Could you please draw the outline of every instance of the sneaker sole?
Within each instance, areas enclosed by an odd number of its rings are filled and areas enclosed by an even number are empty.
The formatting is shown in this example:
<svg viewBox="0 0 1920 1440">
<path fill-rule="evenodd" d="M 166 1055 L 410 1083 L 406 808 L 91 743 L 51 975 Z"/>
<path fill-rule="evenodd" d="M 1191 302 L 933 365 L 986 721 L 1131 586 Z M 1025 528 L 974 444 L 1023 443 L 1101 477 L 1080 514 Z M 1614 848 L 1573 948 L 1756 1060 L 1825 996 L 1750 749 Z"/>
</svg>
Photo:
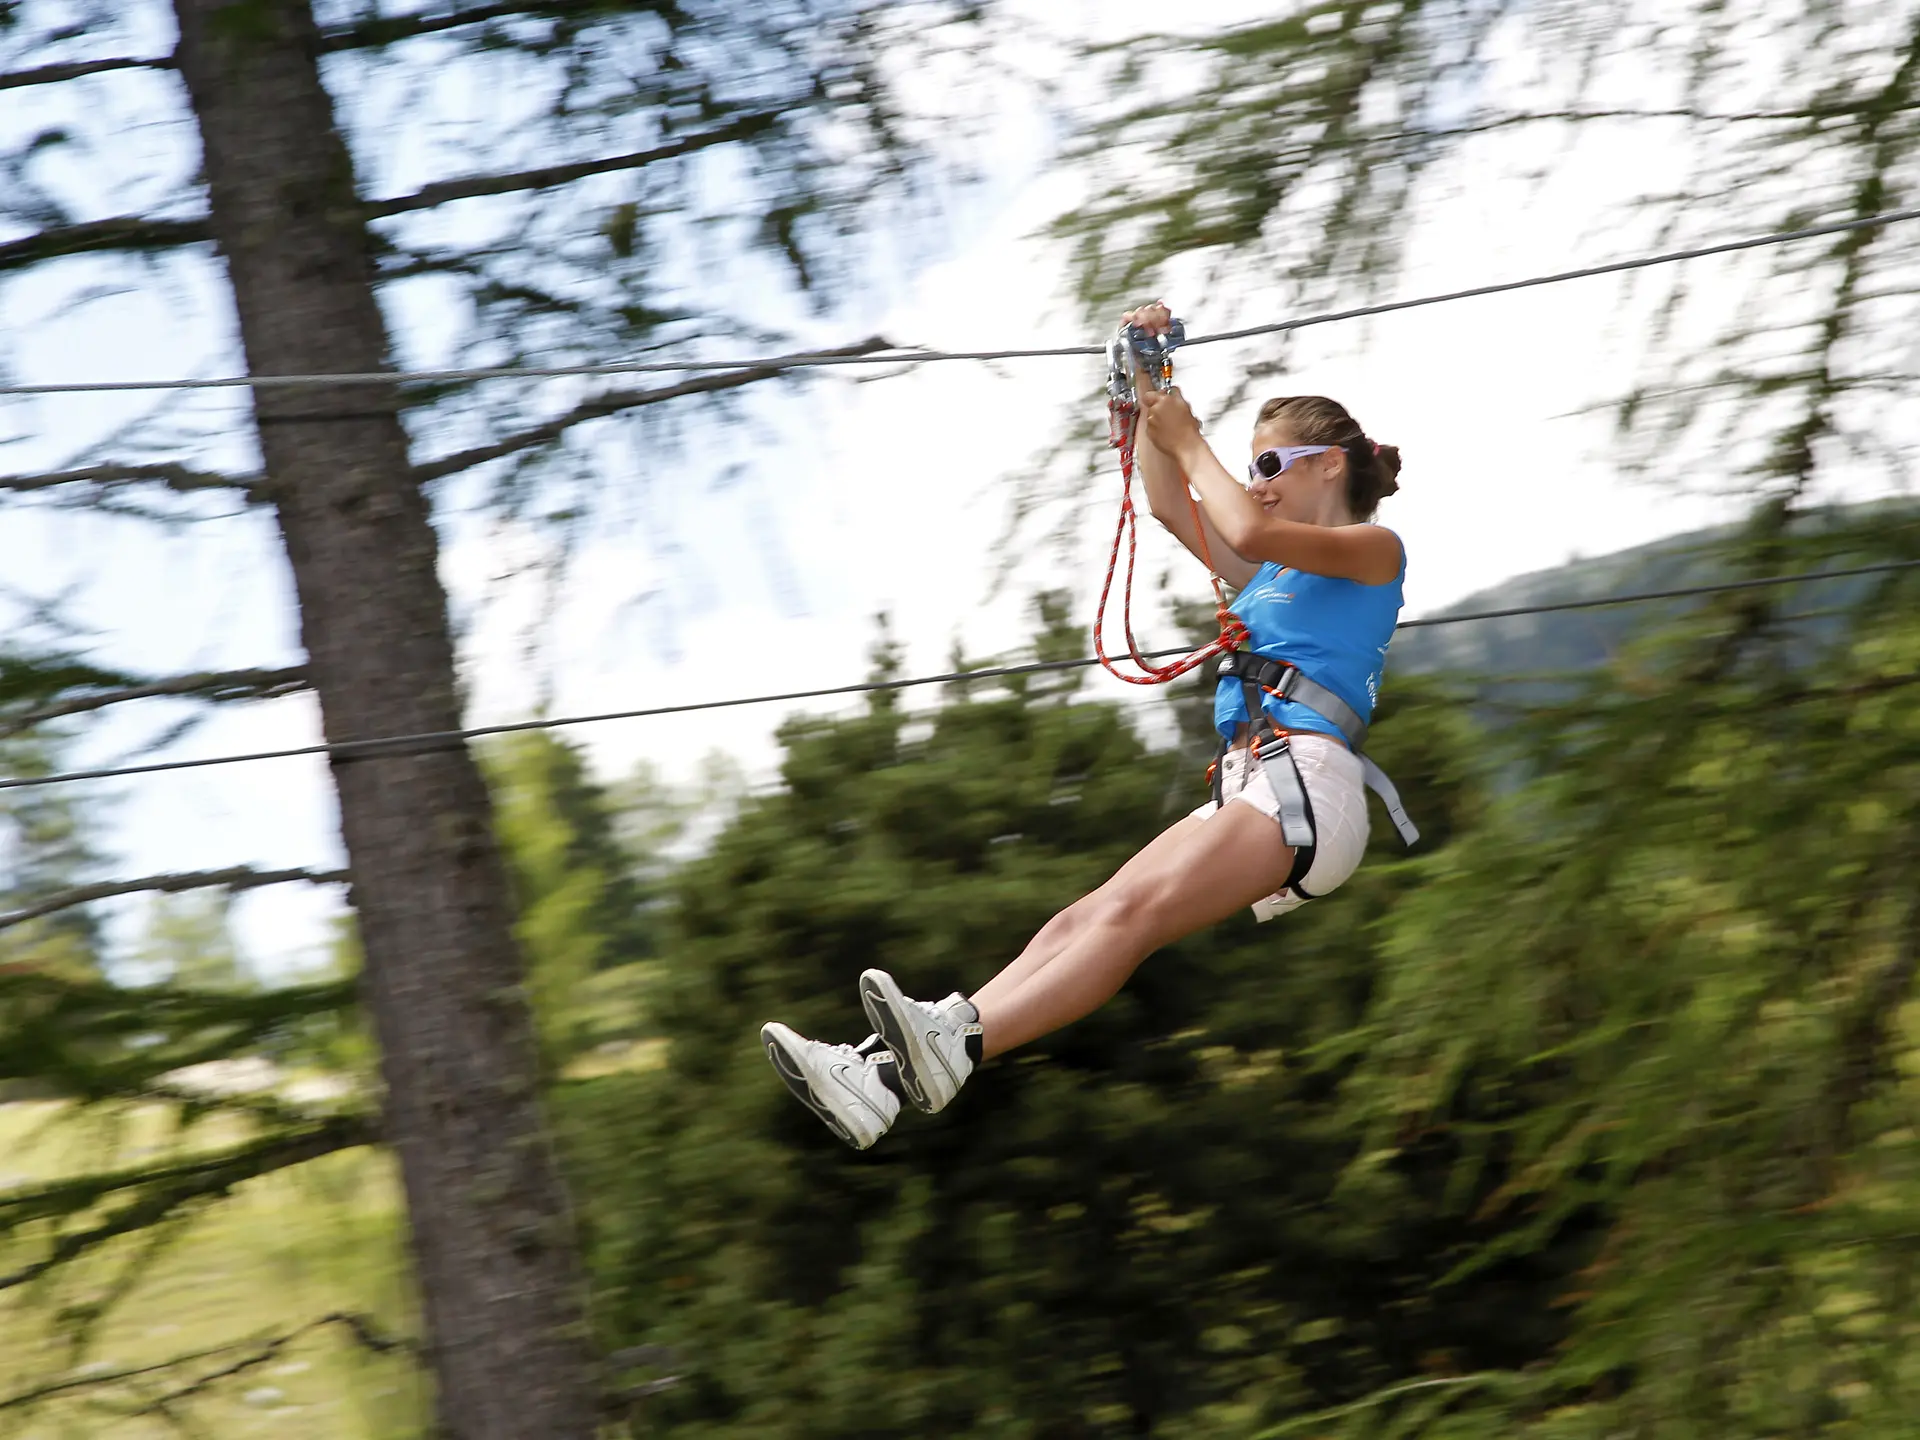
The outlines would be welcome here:
<svg viewBox="0 0 1920 1440">
<path fill-rule="evenodd" d="M 895 1057 L 896 1072 L 911 1103 L 924 1113 L 936 1113 L 957 1094 L 959 1082 L 936 1051 L 931 1049 L 916 1027 L 903 1021 L 906 997 L 892 977 L 882 970 L 867 970 L 860 977 L 861 1002 L 870 1023 Z M 923 1077 L 931 1072 L 946 1075 L 950 1088 L 945 1098 L 936 1102 L 931 1098 Z"/>
<path fill-rule="evenodd" d="M 879 1137 L 863 1138 L 842 1118 L 816 1096 L 804 1068 L 789 1048 L 787 1037 L 793 1033 L 783 1026 L 771 1023 L 762 1027 L 761 1037 L 770 1062 L 791 1093 L 845 1143 L 858 1150 L 869 1148 Z"/>
</svg>

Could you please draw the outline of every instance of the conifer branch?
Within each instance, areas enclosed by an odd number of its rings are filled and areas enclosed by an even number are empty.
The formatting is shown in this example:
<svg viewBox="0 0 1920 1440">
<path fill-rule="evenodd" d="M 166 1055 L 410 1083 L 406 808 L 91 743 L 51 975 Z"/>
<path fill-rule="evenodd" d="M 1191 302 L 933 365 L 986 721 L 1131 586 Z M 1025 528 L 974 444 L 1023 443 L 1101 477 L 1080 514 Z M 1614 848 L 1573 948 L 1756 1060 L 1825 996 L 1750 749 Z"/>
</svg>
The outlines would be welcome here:
<svg viewBox="0 0 1920 1440">
<path fill-rule="evenodd" d="M 560 19 L 608 13 L 605 0 L 546 0 L 542 3 L 529 3 L 525 0 L 496 0 L 492 3 L 456 7 L 441 14 L 416 13 L 388 17 L 376 16 L 325 31 L 320 46 L 324 53 L 377 47 L 493 20 L 517 17 Z"/>
<path fill-rule="evenodd" d="M 180 1084 L 157 1083 L 141 1087 L 131 1098 L 162 1103 L 204 1113 L 217 1111 L 228 1112 L 283 1129 L 294 1129 L 309 1126 L 327 1118 L 325 1114 L 306 1109 L 268 1093 L 227 1093 Z"/>
<path fill-rule="evenodd" d="M 131 1413 L 135 1415 L 163 1412 L 165 1408 L 203 1393 L 219 1382 L 233 1378 L 274 1359 L 291 1343 L 324 1326 L 337 1324 L 346 1328 L 360 1346 L 379 1355 L 416 1348 L 410 1341 L 385 1334 L 366 1317 L 352 1312 L 335 1312 L 257 1344 L 251 1351 L 226 1365 L 202 1375 L 182 1386 L 152 1399 Z"/>
<path fill-rule="evenodd" d="M 21 714 L 0 716 L 0 739 L 17 734 L 39 723 L 102 709 L 118 703 L 149 698 L 188 697 L 219 703 L 253 699 L 272 699 L 309 689 L 305 667 L 290 667 L 189 674 L 72 697 Z"/>
<path fill-rule="evenodd" d="M 0 272 L 25 268 L 48 260 L 81 254 L 115 252 L 151 253 L 211 241 L 210 221 L 205 215 L 181 219 L 169 219 L 141 216 L 122 216 L 47 229 L 0 245 Z"/>
<path fill-rule="evenodd" d="M 199 470 L 177 463 L 107 462 L 73 469 L 33 474 L 0 475 L 0 491 L 30 493 L 72 484 L 110 485 L 119 484 L 157 483 L 179 493 L 225 490 L 251 491 L 261 481 L 258 475 L 232 475 Z"/>
<path fill-rule="evenodd" d="M 59 83 L 92 75 L 128 69 L 173 70 L 175 66 L 171 56 L 132 57 L 122 56 L 85 61 L 57 62 L 13 72 L 0 73 L 0 90 Z"/>
<path fill-rule="evenodd" d="M 1833 1189 L 1835 1171 L 1853 1138 L 1851 1128 L 1855 1110 L 1866 1102 L 1876 1082 L 1897 1077 L 1889 1052 L 1893 1020 L 1912 993 L 1920 969 L 1920 900 L 1908 898 L 1892 957 L 1867 983 L 1840 1035 L 1838 1062 L 1822 1091 L 1825 1124 L 1820 1127 L 1819 1177 L 1822 1194 Z M 1865 910 L 1875 895 L 1863 888 L 1856 909 Z M 1910 853 L 1911 836 L 1892 853 Z"/>
<path fill-rule="evenodd" d="M 247 865 L 215 871 L 181 872 L 79 886 L 56 892 L 26 907 L 9 912 L 0 912 L 0 931 L 67 909 L 107 899 L 145 892 L 182 893 L 198 889 L 217 888 L 239 891 L 286 883 L 345 884 L 352 878 L 347 870 L 316 871 L 299 868 L 270 871 L 257 870 Z"/>
<path fill-rule="evenodd" d="M 428 209 L 456 200 L 506 194 L 561 185 L 600 174 L 633 169 L 759 135 L 776 125 L 783 111 L 750 111 L 711 130 L 684 136 L 655 147 L 614 156 L 494 174 L 477 174 L 431 183 L 409 194 L 364 202 L 363 212 L 371 220 Z M 211 224 L 207 215 L 173 220 L 129 215 L 49 228 L 0 246 L 0 271 L 19 269 L 60 257 L 99 252 L 153 252 L 211 241 Z M 209 483 L 176 488 L 234 487 L 234 480 L 209 476 Z M 49 481 L 93 478 L 80 473 Z"/>
<path fill-rule="evenodd" d="M 1462 1375 L 1435 1377 L 1387 1386 L 1353 1401 L 1293 1418 L 1259 1433 L 1255 1440 L 1275 1440 L 1307 1430 L 1323 1427 L 1333 1420 L 1380 1406 L 1407 1395 L 1446 1390 L 1490 1388 L 1499 1393 L 1519 1389 L 1527 1385 L 1530 1378 L 1515 1372 L 1488 1371 Z"/>
<path fill-rule="evenodd" d="M 118 1193 L 154 1186 L 164 1187 L 201 1180 L 211 1174 L 226 1174 L 235 1160 L 251 1160 L 257 1152 L 270 1151 L 288 1141 L 309 1139 L 339 1121 L 359 1127 L 368 1124 L 366 1116 L 326 1116 L 298 1131 L 270 1136 L 227 1151 L 195 1154 L 166 1163 L 79 1174 L 33 1186 L 0 1191 L 0 1214 L 8 1228 L 32 1221 L 81 1214 Z M 354 1143 L 370 1143 L 371 1134 L 359 1137 Z"/>
<path fill-rule="evenodd" d="M 495 3 L 458 8 L 441 14 L 420 14 L 369 18 L 324 32 L 321 50 L 330 53 L 363 48 L 375 48 L 403 40 L 519 15 L 560 18 L 604 10 L 603 0 L 550 0 L 544 4 L 529 4 L 522 0 L 511 3 Z M 137 69 L 171 71 L 178 67 L 172 55 L 102 57 L 91 60 L 55 62 L 0 74 L 0 90 L 57 84 L 98 74 Z"/>
<path fill-rule="evenodd" d="M 33 1389 L 0 1399 L 0 1411 L 28 1407 L 68 1393 L 93 1389 L 143 1378 L 228 1353 L 237 1346 L 231 1343 L 186 1353 L 168 1360 L 122 1370 L 74 1376 L 41 1385 Z"/>
<path fill-rule="evenodd" d="M 722 392 L 775 377 L 793 368 L 786 364 L 774 363 L 740 370 L 706 375 L 652 389 L 611 391 L 584 401 L 566 413 L 488 445 L 478 446 L 414 466 L 413 479 L 423 484 L 493 460 L 501 459 L 556 440 L 575 426 L 624 411 L 698 394 Z M 847 347 L 807 352 L 812 355 L 857 356 L 895 348 L 881 337 L 873 337 Z"/>
<path fill-rule="evenodd" d="M 273 1357 L 292 1342 L 328 1325 L 339 1325 L 347 1329 L 357 1343 L 376 1354 L 417 1348 L 412 1341 L 383 1333 L 369 1317 L 353 1312 L 334 1312 L 314 1319 L 281 1335 L 253 1343 L 254 1348 L 241 1360 L 194 1380 L 181 1389 L 152 1399 L 132 1414 L 149 1413 L 198 1393 L 220 1380 L 239 1374 Z M 65 1394 L 111 1386 L 166 1373 L 242 1349 L 247 1342 L 236 1341 L 180 1355 L 164 1361 L 114 1371 L 69 1377 L 0 1400 L 0 1411 L 28 1407 Z"/>
<path fill-rule="evenodd" d="M 1695 125 L 1729 125 L 1826 121 L 1847 118 L 1856 113 L 1858 106 L 1837 102 L 1782 109 L 1714 112 L 1692 107 L 1533 110 L 1489 115 L 1454 125 L 1387 130 L 1358 128 L 1318 138 L 1290 153 L 1304 155 L 1381 146 L 1464 139 L 1505 130 L 1552 123 L 1585 124 L 1602 121 L 1679 121 Z M 1185 113 L 1182 102 L 1156 100 L 1129 110 L 1099 129 L 1101 135 L 1121 135 L 1154 119 L 1177 119 Z M 1894 113 L 1914 108 L 1900 105 Z"/>
<path fill-rule="evenodd" d="M 149 1171 L 78 1177 L 33 1191 L 0 1195 L 0 1227 L 60 1213 L 79 1213 L 115 1191 L 136 1190 L 138 1194 L 88 1229 L 60 1235 L 41 1258 L 0 1277 L 0 1291 L 26 1284 L 121 1236 L 143 1230 L 170 1217 L 195 1202 L 224 1195 L 240 1183 L 378 1140 L 376 1128 L 368 1116 L 333 1116 L 305 1133 L 271 1136 L 252 1145 Z"/>
<path fill-rule="evenodd" d="M 42 964 L 0 963 L 0 1079 L 40 1079 L 86 1103 L 142 1092 L 182 1069 L 254 1052 L 266 1038 L 313 1017 L 336 1015 L 357 1003 L 357 980 L 351 977 L 267 990 L 200 990 L 168 984 L 128 988 L 92 977 L 72 977 Z"/>
<path fill-rule="evenodd" d="M 692 153 L 716 145 L 750 138 L 771 128 L 780 119 L 781 111 L 760 111 L 744 114 L 713 130 L 686 136 L 653 148 L 615 156 L 504 173 L 472 175 L 431 183 L 408 195 L 367 202 L 365 209 L 370 218 L 380 218 L 432 207 L 458 200 L 557 186 L 600 174 L 636 168 Z"/>
<path fill-rule="evenodd" d="M 1842 686 L 1805 688 L 1784 695 L 1780 703 L 1791 704 L 1796 702 L 1836 699 L 1852 701 L 1903 689 L 1920 683 L 1920 672 L 1879 676 Z"/>
</svg>

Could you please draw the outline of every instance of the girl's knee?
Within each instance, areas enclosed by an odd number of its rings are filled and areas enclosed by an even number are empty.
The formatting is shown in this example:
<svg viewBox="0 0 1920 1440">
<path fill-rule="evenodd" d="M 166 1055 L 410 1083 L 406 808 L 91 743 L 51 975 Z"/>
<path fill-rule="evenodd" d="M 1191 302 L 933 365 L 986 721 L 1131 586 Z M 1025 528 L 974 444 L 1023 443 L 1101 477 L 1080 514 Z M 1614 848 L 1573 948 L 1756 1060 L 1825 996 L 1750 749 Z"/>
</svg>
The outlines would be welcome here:
<svg viewBox="0 0 1920 1440">
<path fill-rule="evenodd" d="M 1033 944 L 1051 947 L 1067 943 L 1084 929 L 1087 922 L 1088 908 L 1095 895 L 1089 895 L 1059 911 L 1046 921 L 1035 935 Z"/>
<path fill-rule="evenodd" d="M 1166 898 L 1165 887 L 1159 884 L 1134 882 L 1105 889 L 1094 896 L 1101 902 L 1096 915 L 1087 917 L 1108 926 L 1128 932 L 1151 929 L 1164 911 Z"/>
</svg>

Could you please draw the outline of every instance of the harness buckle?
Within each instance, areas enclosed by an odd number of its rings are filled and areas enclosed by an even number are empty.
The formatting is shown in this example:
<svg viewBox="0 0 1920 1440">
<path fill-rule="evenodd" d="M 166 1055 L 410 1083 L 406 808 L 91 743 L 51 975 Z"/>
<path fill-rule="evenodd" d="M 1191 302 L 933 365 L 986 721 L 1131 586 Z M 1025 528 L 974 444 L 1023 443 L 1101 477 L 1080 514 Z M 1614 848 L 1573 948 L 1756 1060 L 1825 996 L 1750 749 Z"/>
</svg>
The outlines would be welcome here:
<svg viewBox="0 0 1920 1440">
<path fill-rule="evenodd" d="M 1298 684 L 1301 673 L 1297 666 L 1249 652 L 1231 651 L 1223 655 L 1216 672 L 1218 678 L 1238 678 L 1244 683 L 1250 683 L 1282 700 L 1290 699 Z"/>
</svg>

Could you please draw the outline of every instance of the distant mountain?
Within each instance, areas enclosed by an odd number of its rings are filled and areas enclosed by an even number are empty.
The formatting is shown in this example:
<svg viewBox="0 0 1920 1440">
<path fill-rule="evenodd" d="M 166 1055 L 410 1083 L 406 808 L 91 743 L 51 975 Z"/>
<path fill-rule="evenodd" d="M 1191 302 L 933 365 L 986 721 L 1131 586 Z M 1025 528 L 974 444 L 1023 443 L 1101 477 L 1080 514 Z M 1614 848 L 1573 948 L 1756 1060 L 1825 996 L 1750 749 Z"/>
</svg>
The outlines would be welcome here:
<svg viewBox="0 0 1920 1440">
<path fill-rule="evenodd" d="M 1389 674 L 1448 672 L 1484 675 L 1548 674 L 1582 671 L 1604 662 L 1628 637 L 1652 624 L 1668 621 L 1703 603 L 1702 599 L 1683 599 L 1409 628 L 1397 632 L 1389 655 Z M 1687 533 L 1623 551 L 1517 577 L 1470 596 L 1426 619 L 1713 584 L 1730 578 L 1724 559 L 1738 532 L 1726 527 Z M 1901 499 L 1811 512 L 1795 525 L 1804 536 L 1829 535 L 1837 541 L 1870 527 L 1920 527 L 1920 504 Z M 1791 613 L 1829 612 L 1855 601 L 1874 584 L 1874 576 L 1792 586 Z M 1818 568 L 1843 570 L 1851 563 L 1871 563 L 1841 546 Z"/>
</svg>

